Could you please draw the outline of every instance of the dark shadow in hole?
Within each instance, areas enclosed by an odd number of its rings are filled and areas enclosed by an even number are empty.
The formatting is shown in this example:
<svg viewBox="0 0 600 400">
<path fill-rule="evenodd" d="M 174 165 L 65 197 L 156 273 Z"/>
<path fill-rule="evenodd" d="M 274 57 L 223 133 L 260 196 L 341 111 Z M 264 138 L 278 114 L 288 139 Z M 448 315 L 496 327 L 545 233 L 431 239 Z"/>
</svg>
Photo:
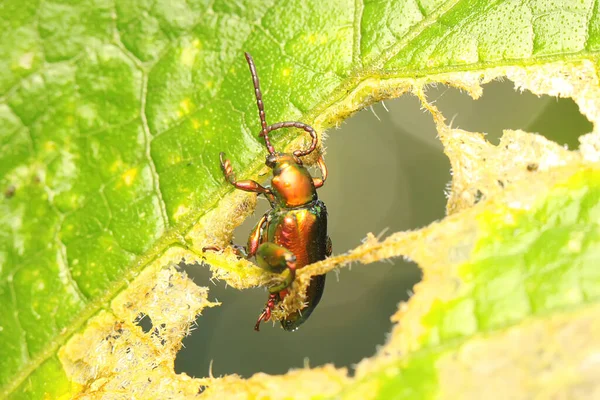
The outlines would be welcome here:
<svg viewBox="0 0 600 400">
<path fill-rule="evenodd" d="M 407 300 L 414 284 L 420 280 L 420 273 L 414 264 L 396 260 L 393 265 L 378 263 L 369 265 L 368 273 L 379 279 L 372 282 L 362 274 L 357 279 L 364 282 L 363 289 L 357 291 L 352 272 L 345 270 L 340 273 L 338 283 L 335 273 L 331 273 L 326 291 L 321 303 L 309 320 L 298 331 L 291 333 L 283 331 L 278 324 L 265 323 L 259 334 L 253 331 L 253 325 L 267 297 L 266 291 L 262 289 L 240 291 L 225 287 L 221 281 L 215 285 L 208 283 L 213 296 L 223 303 L 219 308 L 207 310 L 197 321 L 198 327 L 191 336 L 186 337 L 183 342 L 185 348 L 176 356 L 175 369 L 177 373 L 183 372 L 198 377 L 207 376 L 211 367 L 213 376 L 236 373 L 246 378 L 258 372 L 273 374 L 283 374 L 291 368 L 303 368 L 306 359 L 314 366 L 332 363 L 339 367 L 352 365 L 373 354 L 378 346 L 385 342 L 385 334 L 391 330 L 390 316 L 396 312 L 398 302 Z M 197 266 L 184 266 L 186 270 L 197 284 L 209 282 L 208 268 Z M 344 292 L 352 295 L 353 299 L 340 302 L 337 295 Z"/>
<path fill-rule="evenodd" d="M 153 324 L 151 318 L 146 314 L 140 313 L 136 318 L 134 321 L 135 324 L 141 327 L 144 333 L 149 333 L 153 328 Z"/>
<path fill-rule="evenodd" d="M 570 150 L 578 149 L 579 145 L 578 138 L 582 135 L 592 131 L 593 125 L 586 117 L 582 115 L 577 104 L 571 99 L 557 99 L 551 98 L 546 109 L 533 120 L 526 130 L 534 132 L 539 132 L 549 139 L 563 145 L 567 145 Z"/>
<path fill-rule="evenodd" d="M 561 145 L 567 145 L 569 149 L 577 149 L 579 145 L 578 136 L 592 131 L 593 125 L 581 114 L 576 103 L 571 98 L 561 98 L 545 95 L 539 97 L 528 91 L 521 93 L 514 90 L 514 84 L 509 81 L 494 81 L 483 86 L 483 95 L 479 100 L 473 100 L 467 93 L 442 85 L 428 88 L 427 95 L 430 101 L 435 101 L 436 105 L 446 117 L 448 121 L 452 121 L 452 127 L 474 132 L 487 133 L 486 139 L 494 144 L 498 144 L 503 129 L 520 129 L 530 132 L 539 133 Z"/>
</svg>

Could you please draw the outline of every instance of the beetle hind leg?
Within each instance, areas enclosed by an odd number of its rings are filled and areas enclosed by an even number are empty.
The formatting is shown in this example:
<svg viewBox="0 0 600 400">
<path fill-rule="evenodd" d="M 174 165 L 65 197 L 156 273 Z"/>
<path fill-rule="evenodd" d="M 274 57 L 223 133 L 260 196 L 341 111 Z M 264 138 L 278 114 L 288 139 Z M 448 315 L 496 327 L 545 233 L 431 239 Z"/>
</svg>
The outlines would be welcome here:
<svg viewBox="0 0 600 400">
<path fill-rule="evenodd" d="M 263 311 L 260 315 L 255 326 L 255 330 L 259 331 L 260 322 L 267 321 L 271 318 L 271 314 L 277 302 L 280 300 L 279 293 L 290 286 L 295 278 L 296 262 L 296 256 L 289 250 L 284 247 L 271 242 L 265 242 L 260 245 L 257 250 L 255 255 L 258 266 L 266 271 L 279 274 L 283 279 L 281 283 L 269 288 L 270 295 Z"/>
<path fill-rule="evenodd" d="M 283 279 L 282 283 L 269 288 L 269 293 L 277 293 L 289 287 L 295 278 L 296 260 L 296 256 L 289 250 L 284 247 L 271 242 L 265 242 L 259 246 L 255 254 L 257 263 L 259 267 L 269 272 L 279 274 Z"/>
<path fill-rule="evenodd" d="M 278 299 L 276 294 L 270 294 L 269 298 L 262 313 L 260 315 L 255 325 L 254 330 L 258 332 L 259 330 L 260 332 L 260 323 L 264 321 L 265 322 L 266 322 L 271 318 L 272 310 L 273 310 Z"/>
<path fill-rule="evenodd" d="M 231 241 L 230 246 L 236 255 L 240 258 L 244 258 L 248 259 L 255 255 L 256 252 L 259 245 L 260 237 L 263 227 L 266 222 L 267 218 L 267 213 L 259 221 L 254 228 L 250 235 L 248 242 L 248 247 L 243 246 L 235 244 Z M 222 248 L 215 246 L 208 246 L 202 248 L 202 252 L 210 251 L 219 252 L 223 250 Z"/>
</svg>

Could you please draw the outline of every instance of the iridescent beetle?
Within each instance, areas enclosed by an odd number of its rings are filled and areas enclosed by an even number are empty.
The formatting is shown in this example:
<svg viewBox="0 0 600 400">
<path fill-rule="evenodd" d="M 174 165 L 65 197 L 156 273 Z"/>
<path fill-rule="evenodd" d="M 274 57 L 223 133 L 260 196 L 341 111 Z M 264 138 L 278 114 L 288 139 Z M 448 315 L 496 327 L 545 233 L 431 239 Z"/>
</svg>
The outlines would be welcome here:
<svg viewBox="0 0 600 400">
<path fill-rule="evenodd" d="M 247 249 L 242 248 L 237 251 L 248 258 L 255 256 L 258 266 L 267 271 L 280 274 L 283 279 L 282 283 L 269 289 L 269 298 L 254 328 L 258 332 L 261 321 L 268 321 L 275 306 L 279 302 L 288 294 L 288 289 L 294 280 L 296 270 L 310 264 L 324 259 L 331 254 L 331 241 L 327 234 L 327 211 L 323 202 L 318 199 L 316 189 L 322 187 L 327 177 L 327 171 L 323 158 L 319 157 L 317 164 L 321 172 L 322 178 L 312 177 L 308 170 L 304 167 L 300 157 L 308 155 L 316 149 L 318 138 L 316 133 L 312 127 L 303 123 L 293 121 L 281 122 L 267 126 L 259 81 L 254 62 L 250 54 L 245 53 L 252 77 L 262 129 L 259 136 L 264 138 L 267 150 L 266 164 L 272 171 L 271 186 L 264 187 L 252 180 L 236 180 L 230 161 L 224 158 L 226 154 L 220 153 L 221 167 L 227 181 L 238 189 L 264 195 L 269 201 L 272 207 L 258 222 L 249 237 Z M 276 152 L 269 139 L 269 133 L 282 128 L 299 128 L 310 134 L 312 141 L 308 149 L 285 153 Z M 287 316 L 281 323 L 284 329 L 290 331 L 296 330 L 310 315 L 321 299 L 325 283 L 325 275 L 319 275 L 311 278 L 307 293 L 307 303 L 304 308 Z"/>
</svg>

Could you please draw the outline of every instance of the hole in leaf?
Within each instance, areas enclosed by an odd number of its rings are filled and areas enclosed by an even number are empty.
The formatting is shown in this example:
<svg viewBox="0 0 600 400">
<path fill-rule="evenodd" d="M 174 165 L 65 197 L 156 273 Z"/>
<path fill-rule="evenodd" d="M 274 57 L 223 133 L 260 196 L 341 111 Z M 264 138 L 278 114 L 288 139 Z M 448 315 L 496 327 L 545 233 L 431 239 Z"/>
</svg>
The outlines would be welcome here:
<svg viewBox="0 0 600 400">
<path fill-rule="evenodd" d="M 235 373 L 247 378 L 255 373 L 284 374 L 291 368 L 303 368 L 306 359 L 311 367 L 333 362 L 338 367 L 348 367 L 373 354 L 378 346 L 385 342 L 385 334 L 391 330 L 390 316 L 395 313 L 399 302 L 407 300 L 413 284 L 421 278 L 416 265 L 396 259 L 393 264 L 378 263 L 363 267 L 364 272 L 359 272 L 360 266 L 353 266 L 351 270 L 341 271 L 338 282 L 335 272 L 328 274 L 325 292 L 321 302 L 308 321 L 295 332 L 285 332 L 278 322 L 274 325 L 270 322 L 262 324 L 259 334 L 252 329 L 269 293 L 263 288 L 240 291 L 225 287 L 224 282 L 209 283 L 210 275 L 207 268 L 196 266 L 185 266 L 186 271 L 197 284 L 209 284 L 211 298 L 215 298 L 223 303 L 220 307 L 203 311 L 203 315 L 197 320 L 198 326 L 183 342 L 184 347 L 177 355 L 174 371 L 198 377 L 207 376 L 212 365 L 212 375 L 217 376 Z"/>
<path fill-rule="evenodd" d="M 443 85 L 427 88 L 427 95 L 430 101 L 435 101 L 436 105 L 445 116 L 448 122 L 452 121 L 452 127 L 463 129 L 468 131 L 486 133 L 486 139 L 494 144 L 498 144 L 503 129 L 520 129 L 530 132 L 538 133 L 561 145 L 567 145 L 569 149 L 577 149 L 579 145 L 578 137 L 593 130 L 593 124 L 582 115 L 576 103 L 571 98 L 561 98 L 545 95 L 539 97 L 527 90 L 522 93 L 515 91 L 512 81 L 494 81 L 483 86 L 483 94 L 480 99 L 474 100 L 466 93 Z M 406 112 L 394 113 L 393 119 L 401 123 L 406 116 Z M 419 132 L 411 132 L 418 136 Z"/>
<path fill-rule="evenodd" d="M 135 324 L 141 327 L 144 333 L 148 333 L 152 330 L 153 326 L 153 324 L 151 318 L 146 314 L 140 313 L 134 321 Z"/>
<path fill-rule="evenodd" d="M 269 295 L 264 288 L 241 291 L 225 287 L 222 282 L 210 283 L 208 268 L 189 266 L 185 269 L 197 284 L 209 286 L 211 299 L 218 299 L 222 306 L 205 311 L 198 321 L 198 328 L 184 340 L 185 349 L 179 352 L 175 363 L 176 371 L 196 376 L 207 376 L 211 360 L 214 376 L 236 373 L 248 377 L 257 372 L 281 374 L 292 368 L 302 368 L 306 358 L 312 367 L 330 362 L 339 367 L 348 367 L 375 353 L 377 346 L 382 345 L 392 326 L 390 316 L 395 313 L 399 302 L 407 300 L 414 284 L 420 280 L 420 269 L 414 264 L 398 258 L 389 263 L 384 262 L 367 265 L 354 265 L 339 272 L 339 282 L 335 272 L 329 272 L 322 300 L 306 323 L 296 332 L 285 332 L 278 324 L 264 323 L 259 334 L 252 329 Z M 382 105 L 374 105 L 374 113 L 368 109 L 356 114 L 338 130 L 332 130 L 326 143 L 329 178 L 318 194 L 328 207 L 328 230 L 332 240 L 334 254 L 343 253 L 359 245 L 368 232 L 379 234 L 387 228 L 387 234 L 422 227 L 444 216 L 445 204 L 444 189 L 450 178 L 448 161 L 437 142 L 427 143 L 405 133 L 394 124 Z M 419 101 L 413 97 L 407 97 L 407 106 L 413 115 L 411 123 L 421 123 L 421 129 L 435 138 L 435 130 L 431 117 L 419 111 Z M 245 245 L 249 232 L 270 204 L 261 200 L 255 216 L 235 231 L 235 243 Z"/>
</svg>

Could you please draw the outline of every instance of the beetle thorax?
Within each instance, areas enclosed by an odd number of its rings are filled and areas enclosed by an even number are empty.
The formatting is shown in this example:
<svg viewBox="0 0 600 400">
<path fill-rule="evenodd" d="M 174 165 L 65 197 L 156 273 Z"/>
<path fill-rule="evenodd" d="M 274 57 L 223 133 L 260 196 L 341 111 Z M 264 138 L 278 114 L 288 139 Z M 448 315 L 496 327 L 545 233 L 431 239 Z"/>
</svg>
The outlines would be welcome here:
<svg viewBox="0 0 600 400">
<path fill-rule="evenodd" d="M 271 189 L 275 197 L 278 204 L 283 207 L 298 207 L 309 203 L 317 199 L 317 194 L 314 185 L 313 179 L 308 170 L 291 154 L 278 154 L 273 164 L 273 177 L 271 183 Z"/>
</svg>

